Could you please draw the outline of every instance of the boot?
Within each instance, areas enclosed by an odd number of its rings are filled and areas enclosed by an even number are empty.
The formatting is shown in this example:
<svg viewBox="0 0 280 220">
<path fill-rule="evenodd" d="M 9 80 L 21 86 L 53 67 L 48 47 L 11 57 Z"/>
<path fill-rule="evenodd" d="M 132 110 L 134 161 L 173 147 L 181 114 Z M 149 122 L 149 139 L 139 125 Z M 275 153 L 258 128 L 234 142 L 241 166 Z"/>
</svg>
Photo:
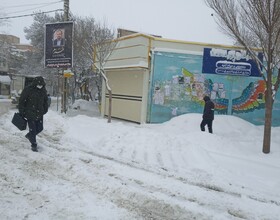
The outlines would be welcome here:
<svg viewBox="0 0 280 220">
<path fill-rule="evenodd" d="M 34 152 L 38 152 L 37 144 L 32 144 L 31 146 L 31 150 Z"/>
</svg>

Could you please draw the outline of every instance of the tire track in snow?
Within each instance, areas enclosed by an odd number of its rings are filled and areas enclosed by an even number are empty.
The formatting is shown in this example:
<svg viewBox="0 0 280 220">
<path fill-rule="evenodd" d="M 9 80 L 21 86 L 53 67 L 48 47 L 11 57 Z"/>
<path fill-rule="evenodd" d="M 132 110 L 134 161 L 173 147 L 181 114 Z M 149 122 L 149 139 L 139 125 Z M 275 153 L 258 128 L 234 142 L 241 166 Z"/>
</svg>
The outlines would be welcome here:
<svg viewBox="0 0 280 220">
<path fill-rule="evenodd" d="M 115 163 L 116 163 L 130 167 L 134 169 L 142 170 L 146 172 L 161 176 L 161 177 L 168 178 L 178 181 L 184 184 L 196 187 L 198 187 L 203 190 L 210 192 L 219 193 L 228 196 L 238 198 L 240 199 L 243 195 L 239 193 L 225 190 L 221 187 L 214 185 L 208 184 L 201 182 L 196 182 L 191 180 L 184 177 L 178 176 L 177 174 L 173 174 L 169 171 L 165 169 L 160 168 L 154 169 L 150 166 L 136 162 L 131 161 L 129 162 L 118 159 L 108 156 L 99 154 L 92 151 L 82 151 L 93 156 L 107 160 L 109 160 Z M 275 200 L 268 201 L 264 201 L 264 200 L 253 195 L 247 195 L 246 197 L 252 200 L 259 202 L 271 204 L 274 204 L 280 207 L 280 201 L 273 201 Z"/>
<path fill-rule="evenodd" d="M 238 218 L 251 219 L 255 219 L 252 217 L 253 213 L 247 213 L 246 208 L 242 208 L 242 202 L 243 200 L 241 194 L 230 192 L 225 191 L 221 188 L 214 186 L 201 183 L 195 183 L 183 178 L 174 177 L 167 174 L 163 175 L 160 171 L 156 171 L 141 167 L 138 167 L 139 164 L 133 164 L 122 161 L 116 160 L 113 158 L 109 158 L 103 155 L 99 155 L 92 152 L 86 152 L 93 156 L 107 160 L 111 160 L 109 161 L 126 167 L 130 169 L 131 168 L 150 173 L 152 175 L 157 175 L 160 179 L 171 178 L 178 184 L 184 185 L 182 186 L 187 188 L 189 192 L 198 190 L 192 190 L 193 187 L 202 189 L 198 195 L 194 195 L 182 194 L 182 192 L 173 192 L 172 187 L 168 188 L 162 185 L 158 186 L 153 185 L 134 179 L 130 179 L 119 175 L 114 173 L 109 176 L 113 177 L 118 180 L 123 184 L 129 186 L 129 188 L 134 185 L 136 189 L 140 187 L 140 192 L 155 193 L 161 197 L 165 198 L 166 200 L 162 199 L 163 201 L 157 197 L 156 202 L 153 204 L 159 203 L 163 205 L 168 206 L 173 208 L 175 213 L 177 208 L 180 208 L 177 210 L 184 210 L 185 215 L 190 217 L 188 219 L 196 219 L 202 212 L 206 218 L 201 217 L 197 219 L 216 219 L 215 217 L 207 215 L 207 211 L 217 209 L 225 215 L 229 217 L 230 216 Z M 148 210 L 154 218 L 150 219 L 186 219 L 185 217 L 181 216 L 169 216 L 169 218 L 162 218 L 156 213 L 160 213 L 160 211 L 154 207 L 155 211 Z M 182 202 L 188 205 L 194 204 L 195 210 L 199 209 L 200 211 L 194 214 L 194 212 L 191 218 L 188 214 L 188 208 L 179 206 Z M 212 197 L 218 202 L 214 203 L 211 201 L 205 201 L 204 193 L 212 194 Z M 225 197 L 230 196 L 229 201 L 235 200 L 235 203 L 232 205 L 230 201 L 229 203 L 225 202 Z M 165 203 L 169 200 L 173 200 L 172 204 L 177 203 L 179 207 Z M 124 205 L 130 207 L 135 201 L 130 199 L 130 205 L 128 204 Z M 260 201 L 252 199 L 250 203 L 259 203 Z M 141 195 L 135 195 L 132 197 L 138 197 L 142 195 L 142 193 L 138 193 Z M 138 202 L 136 207 L 142 206 Z M 129 195 L 124 195 L 124 197 L 129 196 Z M 115 165 L 111 166 L 115 168 Z M 142 199 L 139 201 L 143 201 L 143 197 Z M 240 203 L 241 205 L 236 205 Z"/>
<path fill-rule="evenodd" d="M 113 200 L 117 202 L 121 206 L 125 207 L 129 210 L 138 209 L 137 212 L 145 219 L 166 219 L 166 214 L 164 215 L 162 211 L 167 208 L 171 214 L 168 219 L 182 219 L 186 216 L 191 217 L 188 219 L 194 219 L 200 214 L 196 213 L 194 216 L 191 211 L 188 216 L 188 211 L 170 205 L 163 200 L 155 199 L 140 192 L 136 193 L 129 192 L 128 194 L 121 195 L 121 193 L 113 192 L 113 190 L 107 189 L 108 194 L 113 196 Z M 97 153 L 83 151 L 83 152 L 92 156 L 100 158 L 104 160 L 119 164 L 129 168 L 140 170 L 153 174 L 155 174 L 160 178 L 170 178 L 179 184 L 183 184 L 188 187 L 198 187 L 202 189 L 203 193 L 210 192 L 218 192 L 226 196 L 232 196 L 240 199 L 242 195 L 231 192 L 226 192 L 220 187 L 209 185 L 199 182 L 195 182 L 189 179 L 179 176 L 164 168 L 160 162 L 159 165 L 156 169 L 140 162 L 128 161 L 123 160 Z M 140 189 L 147 193 L 150 192 L 157 193 L 166 198 L 191 203 L 195 203 L 206 208 L 215 208 L 202 200 L 201 198 L 184 195 L 174 192 L 168 188 L 160 186 L 156 186 L 149 184 L 140 182 L 134 179 L 130 179 L 114 174 L 112 177 L 120 182 Z M 41 140 L 44 145 L 44 149 L 49 147 L 59 151 L 64 152 L 63 148 L 57 140 L 49 138 L 48 135 L 42 135 Z M 229 215 L 247 219 L 250 217 L 245 211 L 236 210 L 229 208 L 228 211 Z M 258 202 L 269 203 L 269 201 L 264 201 L 260 198 L 254 197 L 249 195 L 248 198 Z M 59 178 L 63 178 L 65 174 L 58 175 L 58 173 L 49 171 L 49 169 L 45 171 Z M 56 152 L 43 151 L 42 154 L 50 157 Z M 82 184 L 78 180 L 74 180 L 75 184 Z M 280 206 L 277 201 L 270 202 Z M 73 151 L 78 151 L 76 146 Z M 211 215 L 206 218 L 211 220 Z M 88 182 L 84 187 L 88 187 Z M 105 192 L 101 190 L 97 193 Z M 92 164 L 91 160 L 88 164 Z M 73 181 L 73 178 L 68 180 Z M 146 202 L 150 205 L 145 205 Z M 160 208 L 154 208 L 158 206 Z M 48 138 L 48 140 L 44 139 Z"/>
</svg>

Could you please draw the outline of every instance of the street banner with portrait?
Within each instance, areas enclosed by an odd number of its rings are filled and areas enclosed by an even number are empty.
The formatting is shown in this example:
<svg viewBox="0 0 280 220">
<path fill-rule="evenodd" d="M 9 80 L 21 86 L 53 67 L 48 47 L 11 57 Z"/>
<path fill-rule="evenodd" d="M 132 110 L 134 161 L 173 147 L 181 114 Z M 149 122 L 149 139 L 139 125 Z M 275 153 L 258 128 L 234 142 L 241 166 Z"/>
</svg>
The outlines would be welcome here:
<svg viewBox="0 0 280 220">
<path fill-rule="evenodd" d="M 45 33 L 45 51 L 44 49 L 45 57 L 45 67 L 52 68 L 70 68 L 72 67 L 73 59 L 72 40 L 73 36 L 73 22 L 64 22 L 62 23 L 56 23 L 46 24 Z"/>
</svg>

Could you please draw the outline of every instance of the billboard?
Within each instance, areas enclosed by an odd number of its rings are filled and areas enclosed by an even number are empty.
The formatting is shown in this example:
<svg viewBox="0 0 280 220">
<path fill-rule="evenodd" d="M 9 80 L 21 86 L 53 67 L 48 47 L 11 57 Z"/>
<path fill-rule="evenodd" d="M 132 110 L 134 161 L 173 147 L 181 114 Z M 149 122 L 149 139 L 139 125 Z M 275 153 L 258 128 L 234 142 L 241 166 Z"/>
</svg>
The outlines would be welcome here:
<svg viewBox="0 0 280 220">
<path fill-rule="evenodd" d="M 167 121 L 176 116 L 188 113 L 202 113 L 204 104 L 203 98 L 205 94 L 211 98 L 215 105 L 215 114 L 225 114 L 237 116 L 256 125 L 264 125 L 265 95 L 266 87 L 265 82 L 262 78 L 256 77 L 238 76 L 238 77 L 221 74 L 203 73 L 202 70 L 204 56 L 199 54 L 190 52 L 181 53 L 159 50 L 161 51 L 154 51 L 152 58 L 153 67 L 151 70 L 151 81 L 149 89 L 149 95 L 147 117 L 147 121 L 151 123 L 161 123 Z M 275 100 L 273 111 L 273 126 L 280 126 L 280 98 L 278 95 Z M 243 71 L 246 73 L 246 67 Z M 227 48 L 220 48 L 227 50 Z M 220 64 L 216 66 L 219 68 Z"/>
<path fill-rule="evenodd" d="M 223 75 L 227 75 L 246 76 L 260 77 L 260 73 L 256 64 L 251 58 L 245 50 L 230 50 L 226 49 L 208 48 L 204 48 L 202 73 L 206 73 Z M 258 53 L 258 56 L 261 61 L 263 61 L 263 57 L 261 53 Z"/>
<path fill-rule="evenodd" d="M 73 58 L 72 42 L 73 38 L 73 22 L 64 22 L 62 23 L 56 23 L 46 24 L 45 31 L 45 51 L 44 49 L 45 57 L 45 67 L 50 68 L 72 68 Z"/>
</svg>

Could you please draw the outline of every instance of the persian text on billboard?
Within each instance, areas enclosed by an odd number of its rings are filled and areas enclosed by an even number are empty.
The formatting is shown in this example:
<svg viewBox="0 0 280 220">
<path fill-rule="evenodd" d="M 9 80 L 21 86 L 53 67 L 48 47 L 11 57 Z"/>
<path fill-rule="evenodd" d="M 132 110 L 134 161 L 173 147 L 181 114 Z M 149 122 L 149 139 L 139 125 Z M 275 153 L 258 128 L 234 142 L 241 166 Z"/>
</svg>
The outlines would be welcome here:
<svg viewBox="0 0 280 220">
<path fill-rule="evenodd" d="M 208 48 L 204 48 L 203 62 L 202 73 L 219 74 L 225 75 L 248 76 L 252 76 L 259 77 L 260 75 L 259 71 L 256 64 L 247 53 L 245 50 L 232 50 L 222 49 Z M 261 62 L 263 58 L 261 53 L 259 53 L 258 56 Z"/>
</svg>

